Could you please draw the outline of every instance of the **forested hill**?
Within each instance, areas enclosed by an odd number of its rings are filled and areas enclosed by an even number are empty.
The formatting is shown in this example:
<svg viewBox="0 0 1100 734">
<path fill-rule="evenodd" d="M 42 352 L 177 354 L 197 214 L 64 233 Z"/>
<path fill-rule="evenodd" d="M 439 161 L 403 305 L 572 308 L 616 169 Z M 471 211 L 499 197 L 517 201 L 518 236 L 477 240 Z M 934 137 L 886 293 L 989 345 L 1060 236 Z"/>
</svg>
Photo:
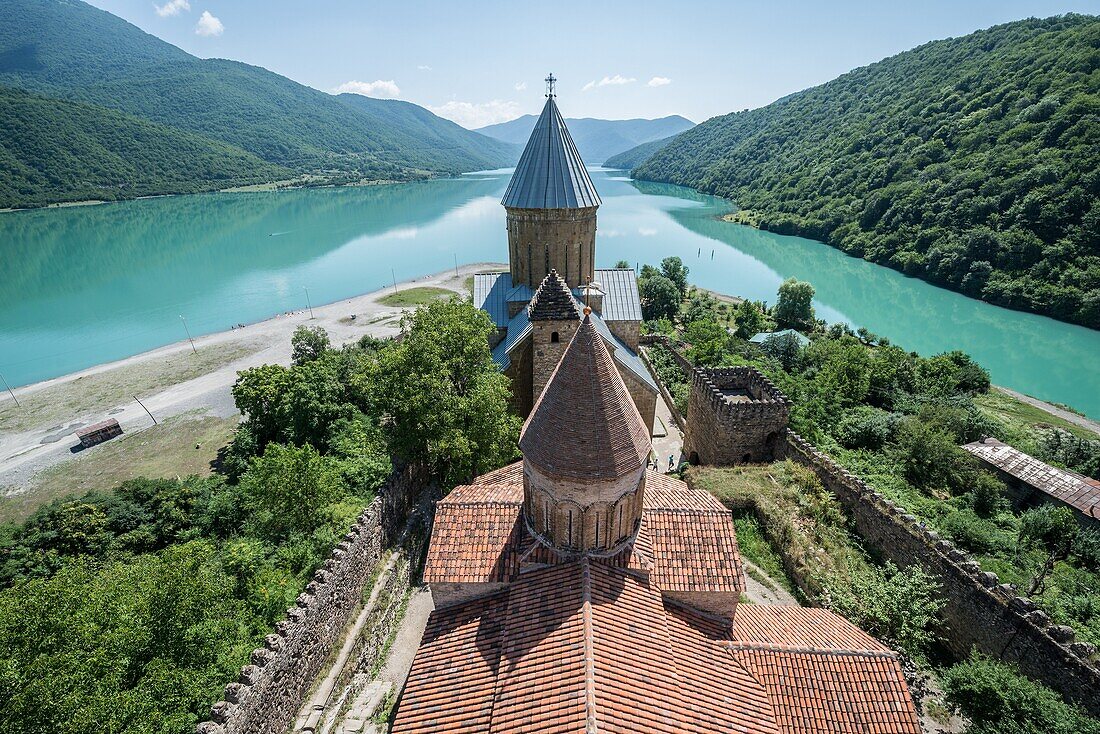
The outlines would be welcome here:
<svg viewBox="0 0 1100 734">
<path fill-rule="evenodd" d="M 759 109 L 714 118 L 678 136 L 635 170 L 638 178 L 682 184 L 733 199 L 766 229 L 824 240 L 844 251 L 994 303 L 1100 329 L 1100 17 L 1072 15 L 1015 22 L 954 39 L 932 42 Z"/>
<path fill-rule="evenodd" d="M 387 179 L 400 180 L 503 166 L 515 157 L 514 147 L 463 129 L 414 105 L 370 100 L 356 104 L 297 83 L 262 68 L 225 60 L 196 58 L 112 15 L 77 0 L 7 0 L 0 30 L 0 85 L 25 90 L 50 98 L 95 105 L 247 152 L 272 165 L 335 182 Z M 10 132 L 0 127 L 0 144 L 11 148 Z M 37 188 L 29 192 L 32 200 L 44 192 Z M 97 131 L 87 127 L 85 133 L 94 137 Z M 405 125 L 413 115 L 417 124 Z"/>
<path fill-rule="evenodd" d="M 646 142 L 610 157 L 605 161 L 604 165 L 610 168 L 631 169 L 641 164 L 650 158 L 674 139 L 675 135 Z"/>
<path fill-rule="evenodd" d="M 185 193 L 276 180 L 293 176 L 292 171 L 266 162 L 238 148 L 93 105 L 45 98 L 19 90 L 0 87 L 0 208 L 80 200 L 109 200 L 162 193 Z"/>
<path fill-rule="evenodd" d="M 592 118 L 566 118 L 566 124 L 584 162 L 590 166 L 600 166 L 611 157 L 646 142 L 665 138 L 692 127 L 694 123 L 678 114 L 662 118 L 645 119 L 608 120 Z M 514 120 L 481 128 L 476 131 L 486 135 L 518 146 L 513 163 L 518 160 L 521 148 L 527 142 L 537 119 L 537 115 L 526 115 Z"/>
</svg>

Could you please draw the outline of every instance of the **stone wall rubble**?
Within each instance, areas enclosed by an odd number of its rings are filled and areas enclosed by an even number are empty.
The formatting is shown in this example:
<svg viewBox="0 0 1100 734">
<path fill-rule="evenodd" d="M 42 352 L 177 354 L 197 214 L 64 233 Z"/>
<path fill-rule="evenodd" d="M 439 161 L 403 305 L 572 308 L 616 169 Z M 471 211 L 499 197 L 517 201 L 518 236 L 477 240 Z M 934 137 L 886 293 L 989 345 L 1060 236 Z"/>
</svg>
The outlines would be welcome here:
<svg viewBox="0 0 1100 734">
<path fill-rule="evenodd" d="M 364 591 L 386 547 L 393 543 L 405 526 L 411 512 L 430 489 L 425 473 L 418 467 L 408 466 L 394 474 L 337 545 L 283 619 L 265 639 L 264 646 L 253 651 L 248 665 L 242 667 L 238 680 L 226 686 L 223 699 L 212 706 L 210 721 L 199 723 L 196 734 L 282 734 L 292 724 L 308 693 L 359 605 Z"/>
</svg>

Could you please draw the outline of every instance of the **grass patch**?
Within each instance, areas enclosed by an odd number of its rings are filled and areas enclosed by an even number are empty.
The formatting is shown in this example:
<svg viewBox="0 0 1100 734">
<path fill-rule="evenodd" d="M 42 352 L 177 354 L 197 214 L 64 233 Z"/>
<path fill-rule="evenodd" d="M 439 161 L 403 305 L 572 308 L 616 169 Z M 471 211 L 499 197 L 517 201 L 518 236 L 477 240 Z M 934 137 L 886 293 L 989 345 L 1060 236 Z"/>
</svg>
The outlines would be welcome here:
<svg viewBox="0 0 1100 734">
<path fill-rule="evenodd" d="M 91 490 L 108 491 L 124 481 L 138 477 L 167 478 L 192 475 L 208 475 L 220 449 L 228 443 L 240 418 L 199 417 L 193 414 L 184 414 L 162 421 L 159 425 L 127 434 L 81 452 L 71 459 L 42 471 L 29 484 L 24 492 L 0 498 L 0 522 L 21 522 L 40 506 L 59 498 L 83 494 Z"/>
<path fill-rule="evenodd" d="M 452 290 L 428 286 L 421 286 L 398 291 L 399 292 L 389 294 L 378 299 L 379 303 L 388 306 L 401 307 L 420 306 L 438 300 L 444 300 L 456 295 Z"/>
<path fill-rule="evenodd" d="M 974 396 L 974 402 L 983 413 L 1001 422 L 1013 436 L 1029 441 L 1037 430 L 1053 427 L 1069 432 L 1080 438 L 1088 440 L 1096 440 L 1099 436 L 1094 432 L 1089 430 L 995 389 L 991 389 L 986 393 Z"/>
<path fill-rule="evenodd" d="M 739 549 L 743 557 L 761 569 L 767 576 L 756 573 L 754 568 L 746 568 L 746 573 L 765 586 L 774 589 L 773 582 L 792 594 L 798 593 L 796 587 L 787 574 L 781 558 L 768 542 L 758 519 L 749 512 L 740 511 L 734 515 L 734 521 Z"/>
<path fill-rule="evenodd" d="M 0 431 L 13 432 L 54 425 L 60 429 L 62 424 L 81 418 L 99 420 L 106 417 L 101 412 L 124 403 L 132 403 L 134 394 L 139 396 L 201 376 L 260 350 L 261 344 L 254 342 L 233 342 L 205 346 L 196 353 L 184 350 L 52 385 L 20 397 L 21 408 L 9 400 L 0 407 Z"/>
<path fill-rule="evenodd" d="M 474 285 L 474 276 L 470 275 L 465 278 L 463 282 L 463 287 L 466 293 L 467 293 L 472 297 Z"/>
</svg>

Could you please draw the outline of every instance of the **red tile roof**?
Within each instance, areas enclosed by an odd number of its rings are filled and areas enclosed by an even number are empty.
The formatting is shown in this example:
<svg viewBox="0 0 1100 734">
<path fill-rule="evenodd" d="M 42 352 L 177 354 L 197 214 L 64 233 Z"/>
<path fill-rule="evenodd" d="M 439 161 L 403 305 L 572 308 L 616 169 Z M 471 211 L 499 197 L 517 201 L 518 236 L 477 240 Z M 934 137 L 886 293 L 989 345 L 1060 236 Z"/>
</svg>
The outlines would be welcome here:
<svg viewBox="0 0 1100 734">
<path fill-rule="evenodd" d="M 651 446 L 649 429 L 640 415 L 611 356 L 590 317 L 586 315 L 536 403 L 521 432 L 519 446 L 526 460 L 550 477 L 584 481 L 614 479 L 641 470 L 648 458 Z"/>
<path fill-rule="evenodd" d="M 803 734 L 918 734 L 917 718 L 895 655 L 853 626 L 826 611 L 786 607 L 766 608 L 741 605 L 733 626 L 663 599 L 658 589 L 629 570 L 586 559 L 521 573 L 507 589 L 482 599 L 433 612 L 398 707 L 393 734 L 445 732 L 609 732 Z"/>
<path fill-rule="evenodd" d="M 652 573 L 651 580 L 661 590 L 741 592 L 744 588 L 743 573 L 730 512 L 706 491 L 694 488 L 675 478 L 649 471 L 646 476 L 641 527 L 635 542 L 607 562 Z M 570 558 L 529 538 L 522 516 L 522 466 L 519 462 L 478 478 L 473 484 L 457 487 L 437 505 L 432 536 L 424 572 L 426 583 L 457 582 L 510 582 L 525 563 L 554 564 Z"/>
</svg>

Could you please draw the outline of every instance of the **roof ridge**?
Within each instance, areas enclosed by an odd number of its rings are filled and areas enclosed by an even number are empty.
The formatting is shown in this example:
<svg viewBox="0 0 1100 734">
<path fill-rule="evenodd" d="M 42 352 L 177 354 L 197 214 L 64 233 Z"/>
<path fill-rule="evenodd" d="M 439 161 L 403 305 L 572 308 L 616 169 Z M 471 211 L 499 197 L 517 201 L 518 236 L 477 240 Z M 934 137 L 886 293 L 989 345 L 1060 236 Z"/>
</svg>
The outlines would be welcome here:
<svg viewBox="0 0 1100 734">
<path fill-rule="evenodd" d="M 827 648 L 812 646 L 805 646 L 787 645 L 762 641 L 742 641 L 732 640 L 719 642 L 720 646 L 731 652 L 748 651 L 763 651 L 784 652 L 800 654 L 831 655 L 846 655 L 862 657 L 878 657 L 896 659 L 900 656 L 892 650 L 859 650 L 851 648 Z"/>
<path fill-rule="evenodd" d="M 582 611 L 585 673 L 585 701 L 586 717 L 585 728 L 586 734 L 597 734 L 598 730 L 595 683 L 595 659 L 593 635 L 592 604 L 590 564 L 588 558 L 584 557 L 581 562 L 582 574 Z"/>
</svg>

